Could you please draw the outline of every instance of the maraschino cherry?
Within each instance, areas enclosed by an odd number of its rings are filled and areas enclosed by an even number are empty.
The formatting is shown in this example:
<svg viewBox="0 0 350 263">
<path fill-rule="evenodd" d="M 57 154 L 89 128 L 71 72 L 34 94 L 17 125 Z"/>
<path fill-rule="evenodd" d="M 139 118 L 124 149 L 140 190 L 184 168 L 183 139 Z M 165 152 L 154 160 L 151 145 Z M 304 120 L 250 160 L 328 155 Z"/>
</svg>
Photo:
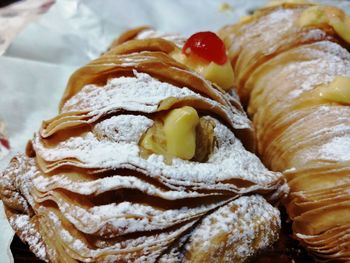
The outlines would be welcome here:
<svg viewBox="0 0 350 263">
<path fill-rule="evenodd" d="M 192 35 L 186 42 L 182 50 L 185 55 L 190 56 L 193 54 L 209 62 L 213 62 L 217 64 L 222 65 L 227 62 L 227 57 L 226 50 L 225 46 L 223 42 L 215 33 L 208 31 L 204 32 L 199 32 Z"/>
<path fill-rule="evenodd" d="M 10 149 L 10 146 L 8 140 L 4 138 L 0 138 L 0 144 L 2 144 L 5 148 Z"/>
</svg>

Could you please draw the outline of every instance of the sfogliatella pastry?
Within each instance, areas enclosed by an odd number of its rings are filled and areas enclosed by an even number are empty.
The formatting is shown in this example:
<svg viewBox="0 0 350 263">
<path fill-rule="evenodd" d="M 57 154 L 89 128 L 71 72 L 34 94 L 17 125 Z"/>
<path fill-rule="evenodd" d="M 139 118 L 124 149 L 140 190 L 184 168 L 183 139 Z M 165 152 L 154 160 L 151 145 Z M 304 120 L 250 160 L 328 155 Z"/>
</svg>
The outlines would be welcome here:
<svg viewBox="0 0 350 263">
<path fill-rule="evenodd" d="M 344 262 L 350 261 L 350 140 L 350 18 L 342 11 L 334 7 L 321 5 L 288 3 L 265 8 L 246 18 L 236 25 L 224 27 L 220 34 L 229 49 L 230 58 L 234 70 L 236 86 L 239 94 L 253 120 L 257 136 L 258 151 L 265 165 L 275 171 L 284 171 L 289 183 L 291 193 L 285 203 L 289 215 L 293 222 L 294 236 L 315 256 L 321 261 Z"/>
<path fill-rule="evenodd" d="M 227 81 L 222 82 L 222 71 L 231 68 L 227 58 L 215 64 L 216 55 L 209 62 L 191 51 L 191 42 L 202 38 L 203 34 L 195 35 L 182 53 L 183 40 L 164 35 L 162 39 L 149 29 L 139 28 L 123 34 L 104 55 L 76 71 L 71 77 L 61 102 L 58 116 L 43 122 L 40 130 L 28 144 L 26 153 L 15 156 L 1 178 L 0 191 L 10 223 L 19 236 L 39 258 L 51 262 L 242 262 L 258 251 L 270 245 L 277 239 L 280 226 L 279 211 L 269 203 L 276 203 L 286 194 L 287 186 L 281 174 L 268 171 L 255 155 L 245 149 L 243 145 L 250 149 L 254 147 L 252 128 L 235 94 L 224 91 L 230 88 Z M 223 44 L 214 33 L 204 33 L 205 37 Z"/>
</svg>

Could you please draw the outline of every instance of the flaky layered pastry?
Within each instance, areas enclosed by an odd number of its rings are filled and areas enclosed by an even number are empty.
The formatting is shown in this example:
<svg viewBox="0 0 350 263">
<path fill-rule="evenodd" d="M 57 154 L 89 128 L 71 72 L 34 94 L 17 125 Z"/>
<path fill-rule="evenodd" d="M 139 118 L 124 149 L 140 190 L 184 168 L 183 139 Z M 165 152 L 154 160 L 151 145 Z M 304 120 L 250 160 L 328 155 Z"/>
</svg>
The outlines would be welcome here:
<svg viewBox="0 0 350 263">
<path fill-rule="evenodd" d="M 290 186 L 291 193 L 285 204 L 289 215 L 293 222 L 294 234 L 311 253 L 323 261 L 350 262 L 350 256 L 350 146 L 350 56 L 349 52 L 350 20 L 343 11 L 333 7 L 317 5 L 289 3 L 266 8 L 258 11 L 253 15 L 245 18 L 236 25 L 223 28 L 220 34 L 229 49 L 230 57 L 234 71 L 238 93 L 245 104 L 256 128 L 258 151 L 265 165 L 275 171 L 284 171 Z"/>
<path fill-rule="evenodd" d="M 253 149 L 254 145 L 251 125 L 234 93 L 227 93 L 218 86 L 214 85 L 192 69 L 174 59 L 182 40 L 165 36 L 160 38 L 150 31 L 140 28 L 123 34 L 104 55 L 76 71 L 70 79 L 60 105 L 59 114 L 51 120 L 45 121 L 28 145 L 26 153 L 15 156 L 0 180 L 0 191 L 9 221 L 21 239 L 29 244 L 32 251 L 42 260 L 54 262 L 242 262 L 257 251 L 270 245 L 277 239 L 280 226 L 279 211 L 268 202 L 277 202 L 286 192 L 286 184 L 281 174 L 268 171 L 254 154 L 243 148 Z"/>
</svg>

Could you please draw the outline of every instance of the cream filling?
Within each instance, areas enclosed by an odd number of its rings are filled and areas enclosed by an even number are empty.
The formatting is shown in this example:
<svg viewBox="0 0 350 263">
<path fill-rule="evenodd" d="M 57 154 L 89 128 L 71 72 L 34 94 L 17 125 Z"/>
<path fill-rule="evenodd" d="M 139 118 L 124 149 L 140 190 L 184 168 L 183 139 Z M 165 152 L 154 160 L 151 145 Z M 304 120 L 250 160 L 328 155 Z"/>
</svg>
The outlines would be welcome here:
<svg viewBox="0 0 350 263">
<path fill-rule="evenodd" d="M 342 39 L 348 43 L 350 43 L 350 17 L 346 16 L 344 12 L 337 8 L 328 6 L 320 6 L 316 5 L 308 8 L 304 10 L 298 21 L 300 27 L 313 26 L 318 26 L 323 24 L 327 24 L 331 26 Z"/>
<path fill-rule="evenodd" d="M 334 80 L 331 82 L 327 84 L 322 85 L 318 87 L 318 92 L 320 97 L 329 101 L 346 104 L 350 104 L 350 78 L 348 77 L 340 76 L 336 76 Z"/>
<path fill-rule="evenodd" d="M 226 91 L 227 91 L 233 87 L 234 79 L 234 75 L 233 70 L 231 64 L 229 60 L 223 65 L 216 64 L 215 62 L 209 62 L 209 63 L 205 60 L 197 56 L 187 56 L 182 53 L 180 49 L 177 49 L 170 54 L 174 59 L 183 64 L 194 70 L 200 74 L 205 78 L 210 81 L 216 84 Z"/>
</svg>

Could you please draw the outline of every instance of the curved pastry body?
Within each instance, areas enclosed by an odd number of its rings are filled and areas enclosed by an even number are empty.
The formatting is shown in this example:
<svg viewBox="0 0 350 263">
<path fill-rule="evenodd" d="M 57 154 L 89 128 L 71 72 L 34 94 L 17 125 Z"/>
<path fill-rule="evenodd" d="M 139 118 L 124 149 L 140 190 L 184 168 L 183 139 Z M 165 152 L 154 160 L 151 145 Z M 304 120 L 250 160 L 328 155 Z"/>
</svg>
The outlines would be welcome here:
<svg viewBox="0 0 350 263">
<path fill-rule="evenodd" d="M 339 29 L 339 25 L 347 25 L 349 20 L 342 11 L 332 7 L 315 6 L 306 4 L 286 4 L 263 9 L 236 25 L 223 28 L 220 34 L 229 48 L 230 56 L 235 73 L 238 93 L 246 105 L 255 126 L 259 153 L 265 165 L 275 171 L 283 171 L 287 178 L 291 192 L 285 204 L 289 215 L 293 222 L 294 235 L 306 246 L 311 253 L 324 260 L 350 261 L 350 241 L 349 237 L 350 225 L 350 166 L 350 112 L 348 91 L 350 87 L 350 61 L 349 44 L 346 39 L 348 32 L 344 35 Z"/>
<path fill-rule="evenodd" d="M 285 194 L 286 186 L 281 174 L 268 171 L 255 155 L 246 150 L 242 144 L 251 146 L 252 131 L 250 123 L 236 98 L 222 91 L 183 64 L 176 61 L 169 54 L 178 47 L 174 43 L 161 38 L 134 39 L 139 33 L 135 30 L 123 35 L 104 55 L 78 70 L 72 75 L 61 103 L 59 114 L 51 120 L 45 121 L 28 146 L 26 155 L 17 155 L 1 178 L 0 191 L 10 223 L 22 239 L 29 244 L 33 252 L 42 259 L 52 262 L 211 262 L 214 257 L 221 262 L 243 261 L 258 250 L 272 244 L 278 236 L 280 222 L 278 210 L 268 203 L 277 201 Z M 188 160 L 166 155 L 162 142 L 169 137 L 162 129 L 175 124 L 167 124 L 169 112 L 185 108 L 194 110 L 198 116 L 193 117 L 198 123 L 195 130 L 196 146 L 194 157 Z M 163 154 L 149 152 L 154 148 Z M 210 235 L 201 235 L 208 230 Z M 198 253 L 205 250 L 207 254 Z"/>
</svg>

